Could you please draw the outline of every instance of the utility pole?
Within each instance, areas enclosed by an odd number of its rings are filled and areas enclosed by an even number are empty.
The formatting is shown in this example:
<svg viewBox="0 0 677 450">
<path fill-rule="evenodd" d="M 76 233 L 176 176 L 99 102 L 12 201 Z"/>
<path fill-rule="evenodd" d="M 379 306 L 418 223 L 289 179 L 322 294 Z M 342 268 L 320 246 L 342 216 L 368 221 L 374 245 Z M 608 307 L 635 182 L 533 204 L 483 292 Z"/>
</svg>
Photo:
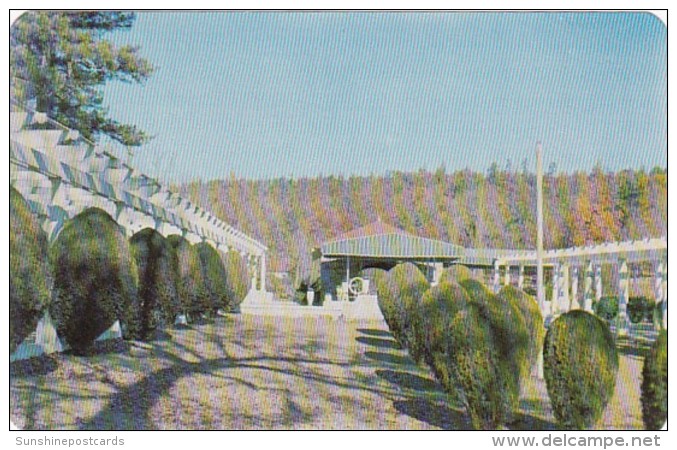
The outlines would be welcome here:
<svg viewBox="0 0 677 450">
<path fill-rule="evenodd" d="M 537 302 L 543 315 L 545 308 L 544 276 L 543 265 L 543 175 L 542 152 L 542 146 L 539 140 L 536 147 L 537 205 Z M 538 356 L 537 365 L 537 375 L 539 379 L 543 379 L 544 375 L 544 369 L 543 352 L 541 348 Z"/>
<path fill-rule="evenodd" d="M 536 151 L 536 166 L 537 188 L 537 300 L 542 313 L 545 308 L 544 275 L 543 262 L 543 173 L 542 150 L 541 142 L 537 142 Z"/>
</svg>

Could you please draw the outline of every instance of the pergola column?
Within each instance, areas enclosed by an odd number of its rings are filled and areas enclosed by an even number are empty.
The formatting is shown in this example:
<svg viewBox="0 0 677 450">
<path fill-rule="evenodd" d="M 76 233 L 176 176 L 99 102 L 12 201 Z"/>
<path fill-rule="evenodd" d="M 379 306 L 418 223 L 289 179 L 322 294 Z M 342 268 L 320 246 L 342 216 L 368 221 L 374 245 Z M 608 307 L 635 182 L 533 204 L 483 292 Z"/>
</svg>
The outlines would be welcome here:
<svg viewBox="0 0 677 450">
<path fill-rule="evenodd" d="M 601 264 L 597 264 L 595 267 L 594 279 L 595 285 L 595 298 L 597 302 L 599 302 L 602 296 L 602 268 Z"/>
<path fill-rule="evenodd" d="M 523 289 L 524 283 L 525 270 L 525 266 L 522 264 L 523 265 L 519 265 L 518 280 L 518 287 L 519 289 Z"/>
<path fill-rule="evenodd" d="M 661 259 L 656 265 L 655 278 L 655 284 L 654 288 L 655 294 L 655 299 L 656 303 L 663 302 L 661 305 L 662 320 L 661 324 L 663 328 L 667 328 L 666 306 L 667 308 L 667 266 L 666 261 Z"/>
<path fill-rule="evenodd" d="M 589 259 L 586 263 L 585 268 L 584 296 L 583 308 L 585 311 L 592 312 L 592 289 L 594 272 L 592 263 Z"/>
<path fill-rule="evenodd" d="M 569 293 L 569 287 L 570 281 L 569 272 L 569 268 L 568 264 L 560 264 L 560 274 L 559 297 L 559 308 L 560 312 L 568 312 L 570 308 Z"/>
<path fill-rule="evenodd" d="M 627 261 L 624 259 L 619 259 L 619 307 L 617 325 L 617 334 L 622 336 L 627 334 L 628 329 L 627 305 L 629 298 L 629 274 Z"/>
<path fill-rule="evenodd" d="M 496 293 L 499 291 L 500 287 L 500 268 L 498 260 L 494 260 L 494 267 L 493 288 L 493 292 Z"/>
<path fill-rule="evenodd" d="M 578 300 L 578 294 L 579 272 L 579 267 L 574 265 L 571 269 L 572 273 L 571 274 L 571 301 L 570 305 L 571 305 L 570 309 L 580 309 L 580 304 Z"/>
<path fill-rule="evenodd" d="M 506 264 L 505 267 L 504 280 L 504 284 L 505 286 L 509 286 L 511 284 L 510 265 Z"/>
<path fill-rule="evenodd" d="M 553 264 L 552 287 L 551 310 L 552 315 L 559 314 L 559 305 L 558 301 L 559 295 L 559 276 L 560 268 L 558 263 Z"/>
<path fill-rule="evenodd" d="M 260 287 L 260 291 L 265 292 L 266 290 L 266 256 L 264 252 L 260 257 L 259 265 Z"/>
</svg>

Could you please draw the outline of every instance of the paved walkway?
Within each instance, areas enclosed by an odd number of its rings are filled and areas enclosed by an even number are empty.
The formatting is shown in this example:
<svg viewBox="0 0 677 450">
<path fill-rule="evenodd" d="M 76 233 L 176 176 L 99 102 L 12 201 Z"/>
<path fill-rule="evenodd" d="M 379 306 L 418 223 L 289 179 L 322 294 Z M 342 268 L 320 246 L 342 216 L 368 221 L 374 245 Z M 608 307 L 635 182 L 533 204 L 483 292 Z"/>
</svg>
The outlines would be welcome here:
<svg viewBox="0 0 677 450">
<path fill-rule="evenodd" d="M 213 323 L 190 328 L 169 330 L 162 339 L 146 344 L 135 344 L 88 358 L 61 355 L 45 358 L 38 364 L 13 364 L 11 386 L 11 418 L 18 427 L 46 429 L 446 429 L 466 429 L 470 426 L 461 409 L 442 391 L 426 369 L 415 365 L 389 334 L 382 319 L 354 321 L 325 315 L 297 317 L 242 314 L 218 319 Z M 543 383 L 530 383 L 525 386 L 522 413 L 518 415 L 515 427 L 525 429 L 554 428 Z M 627 428 L 640 426 L 635 413 L 624 408 L 606 416 L 605 427 Z M 626 370 L 622 401 L 631 401 L 636 409 L 634 375 Z"/>
</svg>

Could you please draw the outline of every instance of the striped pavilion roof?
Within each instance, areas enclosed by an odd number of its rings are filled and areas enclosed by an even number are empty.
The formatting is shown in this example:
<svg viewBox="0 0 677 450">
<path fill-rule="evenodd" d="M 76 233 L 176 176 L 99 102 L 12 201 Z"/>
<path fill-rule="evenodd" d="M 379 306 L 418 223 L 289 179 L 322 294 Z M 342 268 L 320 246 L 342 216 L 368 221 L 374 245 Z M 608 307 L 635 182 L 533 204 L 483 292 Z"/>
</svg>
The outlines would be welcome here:
<svg viewBox="0 0 677 450">
<path fill-rule="evenodd" d="M 348 232 L 331 241 L 323 243 L 321 247 L 322 255 L 326 257 L 345 256 L 350 256 L 376 258 L 431 259 L 456 259 L 463 256 L 464 251 L 462 247 L 441 241 L 417 236 L 388 224 L 378 221 Z"/>
</svg>

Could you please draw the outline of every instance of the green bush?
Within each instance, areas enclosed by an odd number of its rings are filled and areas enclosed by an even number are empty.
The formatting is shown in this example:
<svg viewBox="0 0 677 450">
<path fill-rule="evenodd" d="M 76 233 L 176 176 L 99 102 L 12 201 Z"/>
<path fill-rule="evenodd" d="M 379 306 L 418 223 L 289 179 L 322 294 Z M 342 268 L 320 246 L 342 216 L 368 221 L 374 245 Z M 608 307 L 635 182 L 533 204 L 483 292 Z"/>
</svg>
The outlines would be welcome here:
<svg viewBox="0 0 677 450">
<path fill-rule="evenodd" d="M 393 291 L 397 293 L 399 297 L 399 306 L 398 311 L 400 315 L 398 320 L 401 331 L 401 339 L 398 339 L 403 347 L 407 348 L 411 357 L 418 363 L 422 360 L 424 353 L 424 342 L 417 338 L 413 324 L 419 320 L 418 316 L 421 310 L 421 301 L 423 296 L 430 286 L 426 278 L 415 265 L 407 263 L 396 266 L 388 273 L 388 283 L 391 284 Z"/>
<path fill-rule="evenodd" d="M 205 282 L 206 294 L 208 296 L 207 305 L 208 312 L 215 312 L 220 309 L 228 309 L 227 277 L 224 263 L 218 251 L 208 243 L 204 242 L 194 246 L 199 256 L 202 275 Z"/>
<path fill-rule="evenodd" d="M 159 326 L 173 324 L 177 316 L 181 311 L 181 306 L 176 289 L 175 271 L 172 266 L 172 250 L 169 243 L 160 233 L 150 228 L 146 228 L 133 235 L 130 239 L 131 253 L 134 258 L 138 272 L 139 285 L 138 290 L 140 305 L 140 332 L 138 338 L 147 340 Z"/>
<path fill-rule="evenodd" d="M 465 292 L 458 284 L 446 281 L 430 288 L 426 291 L 421 300 L 420 313 L 415 316 L 411 325 L 414 331 L 415 338 L 422 348 L 423 359 L 443 386 L 449 387 L 447 337 L 450 321 L 458 312 L 466 308 L 469 301 Z"/>
<path fill-rule="evenodd" d="M 613 296 L 604 296 L 606 297 L 601 297 L 599 301 L 593 302 L 593 310 L 597 316 L 607 321 L 611 321 L 618 316 L 619 309 L 618 298 Z"/>
<path fill-rule="evenodd" d="M 653 300 L 646 297 L 630 297 L 627 306 L 627 311 L 629 319 L 632 323 L 640 323 L 646 321 L 653 321 L 654 317 L 655 302 Z"/>
<path fill-rule="evenodd" d="M 667 419 L 668 394 L 667 389 L 668 378 L 667 369 L 667 331 L 662 330 L 654 343 L 645 359 L 642 373 L 641 396 L 642 412 L 644 424 L 647 430 L 658 430 L 662 428 Z"/>
<path fill-rule="evenodd" d="M 397 286 L 391 285 L 388 273 L 384 273 L 374 277 L 374 281 L 376 285 L 377 297 L 377 302 L 386 323 L 392 335 L 399 341 L 401 341 L 403 328 L 400 322 L 401 318 L 401 307 L 398 293 L 394 290 Z"/>
<path fill-rule="evenodd" d="M 412 319 L 410 315 L 418 313 L 418 306 L 423 295 L 430 285 L 418 268 L 414 264 L 407 263 L 398 265 L 391 269 L 385 278 L 381 277 L 376 278 L 379 306 L 391 333 L 403 348 L 409 348 L 413 358 L 420 360 L 421 354 L 416 342 L 410 342 L 413 331 L 410 326 Z"/>
<path fill-rule="evenodd" d="M 601 416 L 614 391 L 618 366 L 618 356 L 613 337 L 606 323 L 593 315 L 581 310 L 574 310 L 558 317 L 550 326 L 546 335 L 544 346 L 544 373 L 548 392 L 556 420 L 563 429 L 584 429 L 593 427 Z"/>
<path fill-rule="evenodd" d="M 137 294 L 137 272 L 135 262 L 130 253 L 130 247 L 123 230 L 105 211 L 97 208 L 89 208 L 68 221 L 50 249 L 54 277 L 55 297 L 49 308 L 59 333 L 77 354 L 87 354 L 95 339 L 110 327 L 119 318 L 125 338 L 136 337 L 140 331 L 140 312 Z"/>
<path fill-rule="evenodd" d="M 656 302 L 653 312 L 653 319 L 655 326 L 662 328 L 663 326 L 663 302 L 662 300 L 658 302 Z"/>
<path fill-rule="evenodd" d="M 506 294 L 500 300 L 479 281 L 467 279 L 459 283 L 468 295 L 471 303 L 476 305 L 483 319 L 487 321 L 493 336 L 499 358 L 496 367 L 500 377 L 504 381 L 505 397 L 507 402 L 504 417 L 510 419 L 511 414 L 518 409 L 521 378 L 528 377 L 530 348 L 530 335 L 516 298 Z"/>
<path fill-rule="evenodd" d="M 200 258 L 197 249 L 184 238 L 178 235 L 171 235 L 167 239 L 172 251 L 172 264 L 175 275 L 177 293 L 180 300 L 183 314 L 186 314 L 189 321 L 195 321 L 210 310 L 209 296 L 204 277 L 202 271 Z"/>
<path fill-rule="evenodd" d="M 238 311 L 240 305 L 245 298 L 251 288 L 251 279 L 245 259 L 237 252 L 230 251 L 224 257 L 225 261 L 226 281 L 226 289 L 227 307 L 229 311 Z"/>
<path fill-rule="evenodd" d="M 501 368 L 501 357 L 498 344 L 490 323 L 486 318 L 481 304 L 472 300 L 464 289 L 457 284 L 445 282 L 427 291 L 422 301 L 422 319 L 415 328 L 426 336 L 425 353 L 424 358 L 446 391 L 457 397 L 463 403 L 474 429 L 493 430 L 504 424 L 508 418 L 511 406 L 509 382 Z"/>
<path fill-rule="evenodd" d="M 516 305 L 520 311 L 525 323 L 525 327 L 529 334 L 528 367 L 533 368 L 537 362 L 540 353 L 542 349 L 545 333 L 544 320 L 537 302 L 534 297 L 527 294 L 523 291 L 513 286 L 506 286 L 502 288 L 497 297 L 498 303 L 508 303 Z"/>
<path fill-rule="evenodd" d="M 51 298 L 51 277 L 48 259 L 48 245 L 47 236 L 30 210 L 28 205 L 19 192 L 10 186 L 10 246 L 9 250 L 10 262 L 10 316 L 9 320 L 10 334 L 10 352 L 14 352 L 16 348 L 36 327 Z"/>
<path fill-rule="evenodd" d="M 447 268 L 443 271 L 439 281 L 440 284 L 446 282 L 453 282 L 457 283 L 464 280 L 469 279 L 473 279 L 473 275 L 471 270 L 465 266 L 459 264 L 455 264 Z"/>
</svg>

